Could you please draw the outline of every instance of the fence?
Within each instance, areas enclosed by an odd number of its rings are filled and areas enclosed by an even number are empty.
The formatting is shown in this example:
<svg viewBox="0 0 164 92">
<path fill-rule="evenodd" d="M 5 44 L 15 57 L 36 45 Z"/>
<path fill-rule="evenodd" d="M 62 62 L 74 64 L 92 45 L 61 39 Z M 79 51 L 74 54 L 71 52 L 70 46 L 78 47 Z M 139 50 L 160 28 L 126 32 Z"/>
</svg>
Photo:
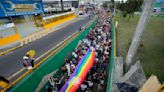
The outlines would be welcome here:
<svg viewBox="0 0 164 92">
<path fill-rule="evenodd" d="M 112 45 L 111 56 L 109 62 L 110 60 L 108 70 L 108 74 L 107 87 L 106 92 L 111 92 L 111 90 L 113 82 L 113 77 L 114 65 L 114 61 L 116 54 L 116 41 L 115 43 L 116 40 L 115 35 L 116 37 L 115 32 L 115 28 L 113 23 L 111 23 L 112 39 Z M 113 20 L 113 22 L 114 22 L 114 21 Z"/>
</svg>

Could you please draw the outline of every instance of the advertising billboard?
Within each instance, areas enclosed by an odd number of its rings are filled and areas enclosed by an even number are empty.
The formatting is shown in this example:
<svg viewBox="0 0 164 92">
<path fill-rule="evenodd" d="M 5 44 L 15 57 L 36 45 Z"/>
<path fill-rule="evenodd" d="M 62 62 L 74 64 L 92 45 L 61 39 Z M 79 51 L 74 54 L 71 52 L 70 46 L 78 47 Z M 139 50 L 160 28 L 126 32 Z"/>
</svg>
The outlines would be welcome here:
<svg viewBox="0 0 164 92">
<path fill-rule="evenodd" d="M 1 0 L 0 3 L 0 17 L 16 16 L 21 15 L 34 14 L 43 13 L 44 11 L 43 7 L 42 2 L 41 0 Z"/>
</svg>

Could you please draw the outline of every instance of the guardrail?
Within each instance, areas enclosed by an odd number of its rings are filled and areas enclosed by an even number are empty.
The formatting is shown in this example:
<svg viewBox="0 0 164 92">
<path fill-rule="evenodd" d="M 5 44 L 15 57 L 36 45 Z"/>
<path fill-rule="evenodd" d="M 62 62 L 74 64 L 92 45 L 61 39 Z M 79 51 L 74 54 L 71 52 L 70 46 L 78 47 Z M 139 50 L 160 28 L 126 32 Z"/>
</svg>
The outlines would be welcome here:
<svg viewBox="0 0 164 92">
<path fill-rule="evenodd" d="M 75 12 L 67 12 L 65 13 L 54 15 L 43 17 L 43 21 L 44 20 L 50 19 L 58 17 L 65 15 L 72 14 Z"/>
<path fill-rule="evenodd" d="M 47 29 L 60 24 L 73 19 L 77 17 L 76 16 L 73 12 L 69 12 L 67 13 L 56 15 L 50 16 L 43 18 L 42 22 L 44 26 L 44 28 L 46 28 Z"/>
<path fill-rule="evenodd" d="M 108 76 L 107 87 L 106 92 L 111 92 L 111 90 L 113 82 L 113 78 L 114 66 L 114 61 L 116 54 L 116 41 L 115 43 L 116 39 L 115 36 L 116 36 L 115 32 L 115 28 L 113 22 L 114 22 L 113 20 L 111 24 L 112 38 L 112 45 L 111 56 L 109 60 L 108 72 Z"/>
</svg>

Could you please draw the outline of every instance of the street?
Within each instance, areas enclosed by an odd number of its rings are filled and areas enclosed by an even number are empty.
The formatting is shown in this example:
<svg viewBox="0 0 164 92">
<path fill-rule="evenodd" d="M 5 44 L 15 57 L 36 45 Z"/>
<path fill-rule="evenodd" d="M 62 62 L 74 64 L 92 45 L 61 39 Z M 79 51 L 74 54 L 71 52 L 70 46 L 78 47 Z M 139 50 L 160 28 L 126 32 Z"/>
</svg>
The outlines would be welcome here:
<svg viewBox="0 0 164 92">
<path fill-rule="evenodd" d="M 32 49 L 36 51 L 36 58 L 43 54 L 50 49 L 55 46 L 62 41 L 75 32 L 82 26 L 83 26 L 87 23 L 88 23 L 89 20 L 87 18 L 83 18 L 83 20 L 81 17 L 81 19 L 63 28 L 52 33 L 47 35 L 48 36 L 42 37 L 42 38 L 28 44 L 22 47 L 3 56 L 0 56 L 0 75 L 7 77 L 9 77 L 16 72 L 20 70 L 23 66 L 22 61 L 23 61 L 23 57 L 27 51 L 31 50 Z"/>
</svg>

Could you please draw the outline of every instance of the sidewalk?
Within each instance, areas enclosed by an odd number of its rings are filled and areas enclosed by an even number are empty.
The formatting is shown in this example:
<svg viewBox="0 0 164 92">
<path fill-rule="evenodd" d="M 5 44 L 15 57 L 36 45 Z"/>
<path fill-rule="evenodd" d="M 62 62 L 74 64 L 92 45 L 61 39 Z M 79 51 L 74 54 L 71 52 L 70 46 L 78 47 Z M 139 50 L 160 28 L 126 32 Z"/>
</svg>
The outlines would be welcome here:
<svg viewBox="0 0 164 92">
<path fill-rule="evenodd" d="M 44 28 L 42 27 L 36 27 L 36 26 L 33 21 L 28 22 L 19 24 L 16 24 L 17 30 L 20 34 L 22 38 L 23 38 L 32 34 L 39 31 L 44 30 Z"/>
<path fill-rule="evenodd" d="M 42 27 L 36 27 L 33 21 L 29 21 L 31 22 L 20 23 L 22 24 L 17 24 L 15 25 L 19 34 L 20 34 L 22 38 L 26 37 L 34 33 L 38 32 L 42 30 L 44 30 L 44 28 Z M 14 42 L 4 46 L 0 46 L 0 53 L 7 50 L 12 48 L 15 47 L 19 46 L 20 45 L 20 41 L 15 41 L 17 42 Z M 14 29 L 13 28 L 9 28 L 7 29 L 1 30 L 1 32 L 2 30 L 1 35 L 6 36 L 7 35 L 11 35 L 15 34 Z"/>
</svg>

